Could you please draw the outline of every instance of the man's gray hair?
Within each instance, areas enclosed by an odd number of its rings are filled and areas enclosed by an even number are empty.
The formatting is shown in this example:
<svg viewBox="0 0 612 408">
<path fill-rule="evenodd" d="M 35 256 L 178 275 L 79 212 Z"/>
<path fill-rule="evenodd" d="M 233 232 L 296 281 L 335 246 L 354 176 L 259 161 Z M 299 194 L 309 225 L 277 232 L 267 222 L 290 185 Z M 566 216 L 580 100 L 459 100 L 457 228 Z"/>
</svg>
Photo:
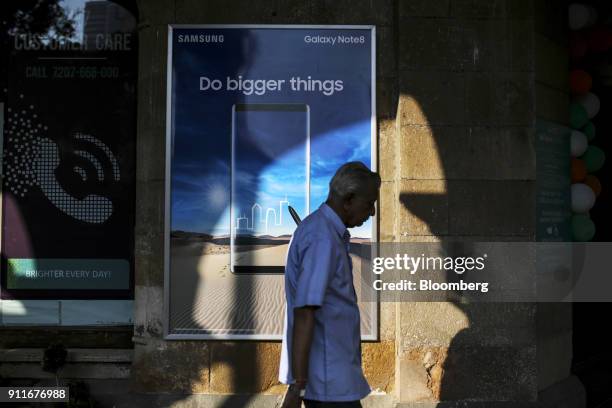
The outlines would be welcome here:
<svg viewBox="0 0 612 408">
<path fill-rule="evenodd" d="M 330 195 L 334 195 L 342 198 L 346 198 L 350 196 L 359 195 L 363 194 L 364 188 L 371 182 L 375 182 L 378 188 L 380 187 L 381 179 L 377 172 L 372 172 L 363 162 L 354 161 L 343 164 L 336 172 L 329 184 L 330 190 Z"/>
</svg>

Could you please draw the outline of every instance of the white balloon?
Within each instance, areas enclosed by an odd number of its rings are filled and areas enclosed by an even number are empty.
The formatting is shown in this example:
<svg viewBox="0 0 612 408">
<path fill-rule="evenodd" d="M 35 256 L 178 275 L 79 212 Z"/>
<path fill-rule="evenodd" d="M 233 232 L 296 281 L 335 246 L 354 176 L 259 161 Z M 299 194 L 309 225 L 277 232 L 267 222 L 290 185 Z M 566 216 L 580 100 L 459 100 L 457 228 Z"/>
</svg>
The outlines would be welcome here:
<svg viewBox="0 0 612 408">
<path fill-rule="evenodd" d="M 572 3 L 569 7 L 568 12 L 569 22 L 569 26 L 571 30 L 578 30 L 587 26 L 592 18 L 592 13 L 590 9 L 586 6 L 582 4 L 576 3 Z"/>
<path fill-rule="evenodd" d="M 587 185 L 582 183 L 577 183 L 571 185 L 571 205 L 573 213 L 585 213 L 589 211 L 593 206 L 595 202 L 596 198 L 595 194 L 591 188 Z"/>
<path fill-rule="evenodd" d="M 594 117 L 599 112 L 600 108 L 600 101 L 598 97 L 594 94 L 590 92 L 582 95 L 576 98 L 576 101 L 582 105 L 585 109 L 590 119 Z"/>
<path fill-rule="evenodd" d="M 587 137 L 584 133 L 577 130 L 572 130 L 570 139 L 571 153 L 571 157 L 577 157 L 581 156 L 585 152 L 588 147 L 588 141 Z"/>
<path fill-rule="evenodd" d="M 590 6 L 587 6 L 589 10 L 589 18 L 586 26 L 588 27 L 592 26 L 596 24 L 598 18 L 598 14 L 595 8 L 594 7 L 589 5 Z"/>
</svg>

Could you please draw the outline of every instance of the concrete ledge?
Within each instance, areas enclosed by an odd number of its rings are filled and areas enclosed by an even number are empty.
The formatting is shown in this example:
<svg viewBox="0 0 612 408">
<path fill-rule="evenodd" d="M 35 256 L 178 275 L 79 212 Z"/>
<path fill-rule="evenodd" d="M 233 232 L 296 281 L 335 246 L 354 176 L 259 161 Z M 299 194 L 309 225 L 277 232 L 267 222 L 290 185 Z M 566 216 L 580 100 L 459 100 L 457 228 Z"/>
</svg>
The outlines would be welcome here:
<svg viewBox="0 0 612 408">
<path fill-rule="evenodd" d="M 97 394 L 92 387 L 92 393 L 98 402 L 105 406 L 111 406 L 115 408 L 131 408 L 136 407 L 159 408 L 163 407 L 174 408 L 273 408 L 280 406 L 282 399 L 282 395 L 235 395 L 193 394 L 189 395 L 163 394 L 126 394 L 122 395 L 112 394 Z M 363 408 L 391 408 L 395 407 L 394 399 L 388 395 L 372 395 L 362 401 Z"/>
<path fill-rule="evenodd" d="M 435 402 L 424 402 L 402 403 L 397 405 L 396 408 L 586 408 L 586 395 L 584 387 L 577 377 L 572 375 L 561 381 L 539 392 L 537 402 L 522 401 L 457 401 Z"/>
<path fill-rule="evenodd" d="M 449 401 L 445 402 L 426 402 L 402 403 L 397 405 L 396 408 L 539 408 L 536 402 L 493 401 L 484 401 L 480 402 L 474 401 Z"/>
<path fill-rule="evenodd" d="M 68 348 L 66 362 L 60 373 L 60 377 L 67 379 L 129 379 L 134 349 L 88 349 Z M 43 371 L 41 365 L 44 349 L 40 348 L 21 348 L 17 349 L 0 349 L 0 376 L 7 378 L 38 379 L 44 379 L 55 378 L 54 374 Z"/>
<path fill-rule="evenodd" d="M 133 360 L 134 349 L 103 349 L 81 348 L 68 348 L 66 360 L 68 362 L 99 363 L 129 363 Z M 16 348 L 14 349 L 0 349 L 0 362 L 41 362 L 45 350 L 41 348 Z"/>
</svg>

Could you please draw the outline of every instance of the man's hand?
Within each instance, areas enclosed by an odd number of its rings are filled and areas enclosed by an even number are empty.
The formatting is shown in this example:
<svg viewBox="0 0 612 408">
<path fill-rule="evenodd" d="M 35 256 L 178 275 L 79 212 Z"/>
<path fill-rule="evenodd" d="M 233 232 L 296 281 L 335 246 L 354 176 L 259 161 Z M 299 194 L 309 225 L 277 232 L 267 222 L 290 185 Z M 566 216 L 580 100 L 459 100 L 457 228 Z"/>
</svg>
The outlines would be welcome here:
<svg viewBox="0 0 612 408">
<path fill-rule="evenodd" d="M 302 400 L 296 392 L 288 388 L 286 392 L 282 403 L 281 408 L 301 408 L 302 404 Z"/>
</svg>

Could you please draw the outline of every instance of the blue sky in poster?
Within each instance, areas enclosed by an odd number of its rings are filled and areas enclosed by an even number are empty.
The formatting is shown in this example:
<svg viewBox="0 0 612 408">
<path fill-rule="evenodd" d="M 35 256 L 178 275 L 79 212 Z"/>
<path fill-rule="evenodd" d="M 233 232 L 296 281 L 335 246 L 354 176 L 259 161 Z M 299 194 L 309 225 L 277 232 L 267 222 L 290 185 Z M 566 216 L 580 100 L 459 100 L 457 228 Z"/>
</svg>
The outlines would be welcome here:
<svg viewBox="0 0 612 408">
<path fill-rule="evenodd" d="M 272 235 L 276 236 L 291 234 L 296 226 L 289 216 L 287 206 L 291 205 L 300 214 L 306 214 L 308 118 L 307 105 L 292 104 L 294 105 L 272 105 L 266 111 L 239 111 L 235 113 L 233 137 L 234 154 L 233 158 L 232 197 L 236 230 L 237 234 L 254 235 Z M 292 107 L 301 111 L 282 111 L 280 107 Z"/>
<path fill-rule="evenodd" d="M 311 212 L 326 199 L 330 179 L 337 168 L 346 161 L 359 160 L 370 166 L 371 139 L 371 54 L 369 30 L 309 29 L 211 29 L 174 29 L 173 52 L 172 100 L 174 108 L 172 114 L 173 148 L 171 186 L 171 229 L 222 235 L 230 234 L 230 223 L 232 106 L 236 104 L 302 104 L 310 107 Z M 283 214 L 283 225 L 276 229 L 269 221 L 267 233 L 275 235 L 292 232 L 293 226 L 283 201 L 286 197 L 304 218 L 304 153 L 303 134 L 293 132 L 294 137 L 285 138 L 277 143 L 269 142 L 242 146 L 252 159 L 234 161 L 239 170 L 243 169 L 251 184 L 246 196 L 241 210 L 249 220 L 240 220 L 241 226 L 248 225 L 253 212 L 248 210 L 254 202 L 260 203 L 263 219 L 270 208 L 275 208 L 275 220 L 280 220 L 279 207 Z M 226 90 L 227 80 L 239 77 L 246 79 L 285 80 L 280 90 L 266 91 L 264 95 L 248 94 L 235 90 Z M 342 82 L 342 89 L 327 95 L 321 90 L 291 90 L 290 78 L 308 78 Z M 364 43 L 336 45 L 306 43 L 306 36 L 324 36 L 328 38 L 348 35 L 355 38 L 364 37 Z M 223 43 L 178 42 L 187 34 L 223 34 Z M 200 90 L 200 77 L 219 80 L 220 90 Z M 352 232 L 352 236 L 371 237 L 371 220 Z M 256 119 L 249 117 L 251 135 L 256 131 Z M 258 233 L 266 233 L 264 222 Z M 300 119 L 294 122 L 301 127 Z"/>
</svg>

